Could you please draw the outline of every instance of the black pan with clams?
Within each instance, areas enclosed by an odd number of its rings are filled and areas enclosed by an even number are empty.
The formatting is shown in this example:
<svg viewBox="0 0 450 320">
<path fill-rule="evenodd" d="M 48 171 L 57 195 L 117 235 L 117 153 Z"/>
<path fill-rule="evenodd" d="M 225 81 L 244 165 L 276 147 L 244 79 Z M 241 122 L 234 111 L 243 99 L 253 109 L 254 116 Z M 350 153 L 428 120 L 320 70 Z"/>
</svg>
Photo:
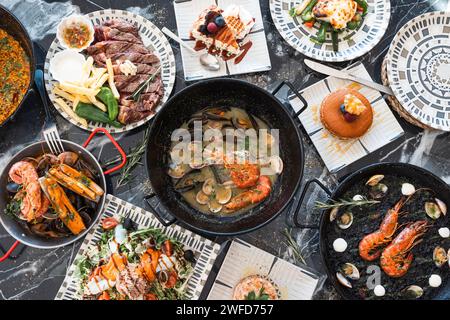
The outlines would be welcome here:
<svg viewBox="0 0 450 320">
<path fill-rule="evenodd" d="M 318 202 L 317 207 L 324 209 L 319 226 L 304 225 L 298 222 L 297 214 L 295 217 L 296 225 L 301 228 L 320 228 L 320 250 L 330 280 L 342 297 L 348 299 L 449 299 L 445 296 L 448 291 L 450 240 L 449 235 L 450 218 L 447 212 L 447 207 L 450 202 L 450 188 L 444 181 L 424 169 L 406 163 L 381 163 L 366 167 L 348 176 L 332 193 L 317 180 L 312 180 L 308 182 L 302 194 L 302 200 L 310 183 L 316 182 L 331 196 L 327 202 Z"/>
</svg>

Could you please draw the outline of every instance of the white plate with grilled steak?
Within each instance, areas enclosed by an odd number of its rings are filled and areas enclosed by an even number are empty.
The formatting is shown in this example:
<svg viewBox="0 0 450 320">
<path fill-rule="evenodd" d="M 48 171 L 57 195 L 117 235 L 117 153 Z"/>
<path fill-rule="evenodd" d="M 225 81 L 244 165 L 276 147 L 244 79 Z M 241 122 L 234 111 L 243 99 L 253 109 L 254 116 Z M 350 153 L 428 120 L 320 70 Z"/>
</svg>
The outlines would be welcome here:
<svg viewBox="0 0 450 320">
<path fill-rule="evenodd" d="M 95 31 L 94 40 L 86 49 L 81 52 L 85 57 L 93 57 L 95 68 L 107 68 L 106 63 L 107 58 L 111 60 L 114 73 L 114 84 L 119 94 L 118 101 L 119 111 L 114 125 L 92 121 L 80 121 L 64 108 L 55 100 L 62 99 L 70 106 L 74 102 L 55 94 L 54 89 L 58 84 L 50 71 L 50 64 L 54 56 L 66 49 L 57 37 L 53 42 L 48 51 L 45 64 L 45 81 L 47 92 L 52 102 L 61 115 L 73 124 L 81 128 L 91 131 L 99 127 L 104 127 L 112 133 L 117 133 L 131 130 L 149 121 L 169 97 L 172 91 L 175 81 L 176 68 L 174 54 L 167 39 L 155 25 L 143 17 L 126 11 L 110 9 L 93 12 L 85 16 L 92 22 Z M 136 99 L 136 92 L 143 88 L 139 93 Z"/>
</svg>

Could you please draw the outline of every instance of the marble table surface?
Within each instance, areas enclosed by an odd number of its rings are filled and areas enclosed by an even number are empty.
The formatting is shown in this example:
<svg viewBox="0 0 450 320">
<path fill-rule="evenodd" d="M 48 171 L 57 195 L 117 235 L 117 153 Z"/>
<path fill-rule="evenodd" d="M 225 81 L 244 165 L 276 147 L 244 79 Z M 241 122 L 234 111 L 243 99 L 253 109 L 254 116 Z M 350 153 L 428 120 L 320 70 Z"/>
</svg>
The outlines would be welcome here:
<svg viewBox="0 0 450 320">
<path fill-rule="evenodd" d="M 342 177 L 356 169 L 371 163 L 393 161 L 411 163 L 428 169 L 450 184 L 450 150 L 448 146 L 450 135 L 446 133 L 420 130 L 399 118 L 406 135 L 335 175 L 329 173 L 309 140 L 304 138 L 306 157 L 304 180 L 317 177 L 332 189 Z M 75 13 L 86 13 L 106 8 L 124 9 L 142 15 L 161 28 L 165 26 L 176 32 L 176 26 L 172 2 L 167 0 L 73 0 L 69 1 L 31 0 L 2 0 L 1 4 L 7 7 L 23 22 L 34 41 L 46 50 L 54 39 L 56 26 L 62 17 Z M 53 299 L 80 244 L 76 243 L 66 247 L 53 250 L 40 250 L 27 247 L 16 251 L 17 259 L 10 259 L 0 264 L 0 299 Z M 297 88 L 301 88 L 322 78 L 308 71 L 303 63 L 304 57 L 289 46 L 276 30 L 270 15 L 269 0 L 260 0 L 272 66 L 272 71 L 235 77 L 272 90 L 280 80 L 290 80 Z M 44 111 L 36 96 L 31 95 L 27 105 L 20 110 L 14 120 L 0 130 L 0 169 L 1 171 L 11 156 L 25 146 L 42 138 L 41 133 L 44 120 Z M 375 80 L 380 81 L 380 69 L 382 61 L 397 30 L 412 18 L 429 11 L 446 10 L 449 6 L 448 0 L 393 0 L 391 21 L 384 37 L 373 50 L 358 60 L 362 62 Z M 261 229 L 239 237 L 286 260 L 294 261 L 291 250 L 286 247 L 283 230 L 290 227 L 292 212 L 288 209 L 274 221 Z M 116 188 L 117 176 L 108 177 L 108 191 L 114 195 L 139 206 L 145 207 L 143 198 L 149 191 L 149 183 L 145 168 L 141 166 L 133 170 L 133 181 L 122 187 Z M 324 272 L 318 252 L 318 231 L 292 229 L 292 234 L 299 246 L 307 264 L 319 272 Z M 56 119 L 62 137 L 81 144 L 87 137 L 87 133 L 75 127 L 58 115 Z M 321 213 L 313 208 L 314 201 L 326 197 L 318 190 L 313 190 L 306 203 L 301 209 L 301 216 L 308 221 L 316 221 Z M 126 151 L 140 142 L 145 126 L 136 130 L 115 136 Z M 105 138 L 99 137 L 91 151 L 103 161 L 110 159 L 114 156 L 114 151 Z M 177 75 L 174 93 L 185 87 L 179 47 L 172 43 L 176 59 Z M 325 281 L 315 295 L 315 299 L 338 299 L 337 295 L 331 286 Z M 13 239 L 0 226 L 0 246 L 6 248 L 13 244 Z M 287 98 L 285 93 L 280 95 L 281 100 Z M 338 65 L 343 67 L 356 61 Z M 222 243 L 227 239 L 214 239 Z"/>
</svg>

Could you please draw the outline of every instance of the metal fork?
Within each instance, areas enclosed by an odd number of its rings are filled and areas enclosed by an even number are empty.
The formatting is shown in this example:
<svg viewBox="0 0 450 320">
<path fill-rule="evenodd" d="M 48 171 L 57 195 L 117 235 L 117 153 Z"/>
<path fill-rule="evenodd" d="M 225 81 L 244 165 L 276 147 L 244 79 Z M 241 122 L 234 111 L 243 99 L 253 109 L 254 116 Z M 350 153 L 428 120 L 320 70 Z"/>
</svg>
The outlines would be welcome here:
<svg viewBox="0 0 450 320">
<path fill-rule="evenodd" d="M 45 123 L 43 133 L 44 138 L 52 153 L 57 155 L 65 151 L 55 123 L 51 114 L 50 110 L 45 93 L 44 82 L 44 75 L 42 70 L 38 69 L 35 72 L 35 76 L 34 81 L 39 93 L 41 100 L 43 104 L 46 115 Z"/>
</svg>

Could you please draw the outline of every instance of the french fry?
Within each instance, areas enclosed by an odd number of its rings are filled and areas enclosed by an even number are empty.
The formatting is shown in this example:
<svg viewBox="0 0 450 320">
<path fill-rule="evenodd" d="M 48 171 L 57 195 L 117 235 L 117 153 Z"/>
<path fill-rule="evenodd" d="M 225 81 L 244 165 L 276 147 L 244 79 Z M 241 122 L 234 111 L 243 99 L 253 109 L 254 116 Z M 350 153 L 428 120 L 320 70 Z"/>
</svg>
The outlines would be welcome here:
<svg viewBox="0 0 450 320">
<path fill-rule="evenodd" d="M 58 98 L 54 100 L 68 115 L 74 119 L 79 122 L 84 126 L 87 127 L 87 121 L 77 115 L 76 114 L 61 98 Z"/>
<path fill-rule="evenodd" d="M 107 112 L 107 109 L 105 105 L 101 102 L 96 99 L 95 96 L 88 96 L 89 101 L 90 99 L 90 103 L 91 103 L 97 107 L 104 112 Z"/>
<path fill-rule="evenodd" d="M 85 87 L 95 88 L 98 88 L 98 86 L 96 87 L 96 85 L 99 79 L 106 73 L 107 69 L 105 68 L 93 68 L 92 75 L 85 83 Z"/>
<path fill-rule="evenodd" d="M 114 73 L 112 63 L 110 58 L 108 58 L 107 60 L 106 58 L 106 63 L 109 77 L 108 79 L 108 83 L 112 91 L 115 98 L 118 99 L 120 98 L 120 95 L 114 83 Z"/>
<path fill-rule="evenodd" d="M 81 86 L 77 86 L 69 83 L 60 83 L 60 88 L 65 91 L 73 95 L 75 95 L 96 96 L 100 90 L 99 89 L 95 89 L 87 88 Z"/>
<path fill-rule="evenodd" d="M 75 100 L 75 96 L 71 95 L 71 94 L 60 89 L 59 87 L 55 86 L 53 88 L 53 94 L 61 97 L 65 99 L 70 101 L 74 101 Z"/>
</svg>

